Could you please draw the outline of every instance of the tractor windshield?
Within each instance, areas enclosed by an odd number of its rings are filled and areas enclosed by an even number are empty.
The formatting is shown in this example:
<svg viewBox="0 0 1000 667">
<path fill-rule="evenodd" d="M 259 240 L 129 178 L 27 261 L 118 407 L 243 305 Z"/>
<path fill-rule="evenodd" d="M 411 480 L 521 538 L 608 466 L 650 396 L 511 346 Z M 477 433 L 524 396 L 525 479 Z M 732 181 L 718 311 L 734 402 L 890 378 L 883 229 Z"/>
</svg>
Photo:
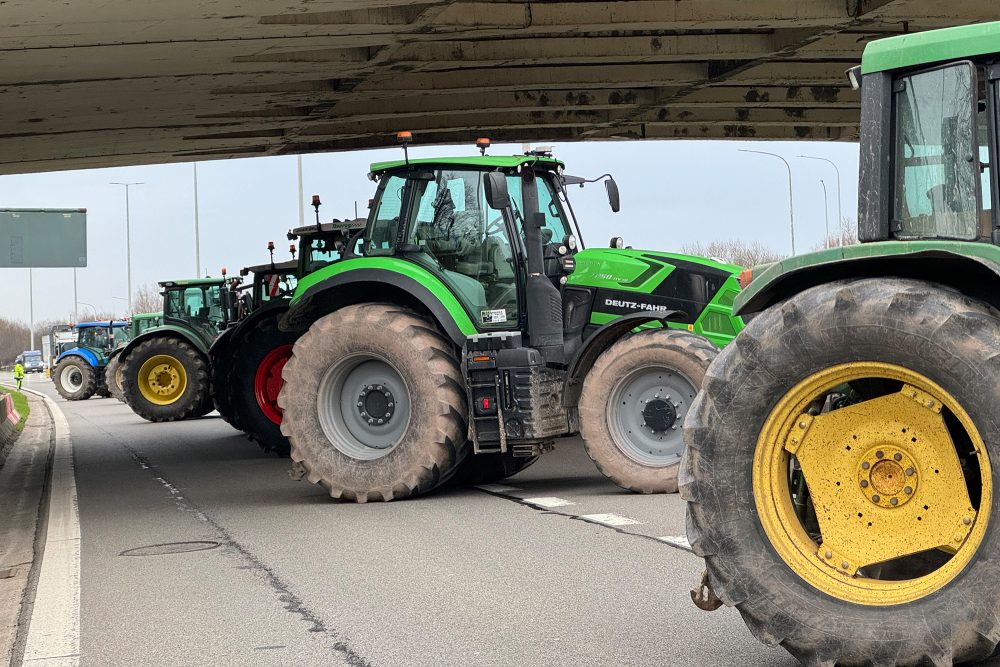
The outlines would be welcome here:
<svg viewBox="0 0 1000 667">
<path fill-rule="evenodd" d="M 950 238 L 972 240 L 979 236 L 981 211 L 979 189 L 981 174 L 979 156 L 981 142 L 985 147 L 985 137 L 977 141 L 977 100 L 976 71 L 971 63 L 963 62 L 902 77 L 895 82 L 895 158 L 893 231 L 898 238 Z"/>
<path fill-rule="evenodd" d="M 201 285 L 168 290 L 165 301 L 164 318 L 180 320 L 210 332 L 217 332 L 224 326 L 225 322 L 220 285 Z"/>
<path fill-rule="evenodd" d="M 109 333 L 106 328 L 99 326 L 82 327 L 79 331 L 78 342 L 78 346 L 98 350 L 112 347 L 109 343 Z"/>
</svg>

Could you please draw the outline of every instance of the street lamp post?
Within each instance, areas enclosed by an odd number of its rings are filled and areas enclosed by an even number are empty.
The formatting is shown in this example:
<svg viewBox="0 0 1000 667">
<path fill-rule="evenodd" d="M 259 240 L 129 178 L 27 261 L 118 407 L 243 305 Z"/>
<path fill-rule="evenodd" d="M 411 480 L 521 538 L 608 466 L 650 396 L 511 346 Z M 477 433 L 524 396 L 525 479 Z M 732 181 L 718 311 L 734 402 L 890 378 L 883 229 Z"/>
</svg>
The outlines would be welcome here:
<svg viewBox="0 0 1000 667">
<path fill-rule="evenodd" d="M 92 304 L 85 302 L 82 301 L 78 301 L 78 303 L 87 306 L 91 307 L 93 314 L 93 320 L 96 321 L 98 316 L 96 307 Z"/>
<path fill-rule="evenodd" d="M 838 245 L 843 247 L 843 231 L 841 227 L 843 223 L 841 204 L 841 179 L 839 169 L 834 161 L 823 157 L 807 155 L 799 155 L 800 158 L 819 160 L 829 163 L 834 168 L 837 179 L 837 197 L 838 209 L 837 230 L 839 242 Z"/>
<path fill-rule="evenodd" d="M 822 186 L 824 197 L 825 230 L 826 234 L 824 242 L 824 247 L 829 249 L 830 245 L 829 222 L 829 214 L 827 192 L 824 179 L 819 179 Z"/>
<path fill-rule="evenodd" d="M 788 173 L 789 210 L 790 220 L 790 233 L 792 256 L 795 252 L 794 214 L 792 192 L 792 175 L 790 165 L 784 158 L 777 154 L 764 151 L 745 149 L 737 149 L 742 152 L 763 154 L 775 157 L 781 160 L 784 164 Z"/>
<path fill-rule="evenodd" d="M 199 209 L 198 186 L 198 177 L 197 162 L 193 163 L 194 191 L 194 226 L 195 244 L 196 266 L 195 278 L 200 277 L 201 273 L 200 248 L 200 232 Z"/>
<path fill-rule="evenodd" d="M 130 216 L 129 187 L 133 185 L 142 185 L 142 182 L 112 182 L 113 185 L 121 185 L 125 187 L 126 201 L 126 230 L 127 262 L 127 278 L 128 300 L 128 307 L 130 313 L 132 309 L 132 283 L 131 260 L 130 225 Z"/>
</svg>

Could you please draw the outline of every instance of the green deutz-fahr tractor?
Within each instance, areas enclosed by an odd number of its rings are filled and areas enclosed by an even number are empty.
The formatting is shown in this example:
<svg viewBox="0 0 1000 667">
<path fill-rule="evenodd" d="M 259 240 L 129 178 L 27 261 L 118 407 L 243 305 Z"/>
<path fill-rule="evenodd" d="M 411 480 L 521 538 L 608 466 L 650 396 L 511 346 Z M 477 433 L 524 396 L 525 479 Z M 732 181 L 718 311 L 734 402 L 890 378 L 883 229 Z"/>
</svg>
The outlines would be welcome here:
<svg viewBox="0 0 1000 667">
<path fill-rule="evenodd" d="M 850 78 L 862 91 L 858 236 L 863 244 L 794 257 L 758 270 L 736 304 L 737 314 L 757 314 L 709 368 L 702 391 L 688 415 L 681 491 L 688 504 L 688 536 L 695 553 L 705 558 L 708 576 L 695 597 L 703 606 L 736 605 L 754 635 L 810 664 L 939 665 L 983 659 L 993 654 L 1000 639 L 1000 487 L 995 487 L 1000 471 L 1000 229 L 997 171 L 1000 106 L 1000 22 L 892 37 L 869 44 Z"/>
<path fill-rule="evenodd" d="M 163 292 L 163 323 L 146 331 L 130 341 L 119 353 L 121 368 L 121 384 L 125 402 L 140 416 L 152 422 L 173 421 L 202 416 L 214 409 L 210 391 L 209 359 L 208 352 L 212 344 L 233 318 L 233 309 L 227 279 L 223 277 L 159 282 Z"/>
<path fill-rule="evenodd" d="M 358 501 L 399 499 L 432 490 L 455 475 L 464 481 L 497 480 L 525 468 L 558 437 L 581 432 L 588 452 L 602 472 L 623 487 L 645 493 L 674 491 L 682 446 L 681 425 L 716 349 L 736 335 L 743 322 L 730 314 L 739 267 L 693 257 L 617 247 L 583 250 L 566 194 L 567 184 L 583 182 L 563 176 L 563 163 L 540 151 L 512 157 L 484 156 L 394 161 L 372 165 L 370 177 L 379 183 L 365 229 L 343 259 L 301 278 L 282 325 L 286 328 L 309 328 L 297 341 L 283 371 L 284 385 L 277 401 L 284 414 L 281 430 L 290 439 L 294 472 L 324 486 L 332 497 Z M 618 188 L 610 178 L 606 183 L 613 210 L 618 210 Z"/>
<path fill-rule="evenodd" d="M 239 297 L 241 315 L 238 324 L 225 330 L 210 350 L 213 396 L 218 411 L 233 427 L 243 431 L 265 450 L 287 456 L 290 448 L 287 438 L 280 431 L 282 412 L 276 401 L 282 385 L 282 370 L 292 351 L 292 346 L 302 329 L 279 331 L 278 322 L 286 312 L 298 277 L 338 261 L 351 237 L 363 229 L 365 221 L 335 221 L 290 230 L 288 241 L 298 241 L 299 259 L 287 262 L 270 263 L 243 269 L 240 275 L 254 274 L 250 292 Z M 315 196 L 313 202 L 318 214 L 319 200 Z M 273 243 L 269 243 L 269 250 L 273 253 Z"/>
<path fill-rule="evenodd" d="M 136 338 L 149 329 L 162 325 L 162 312 L 154 312 L 152 313 L 141 313 L 133 315 L 129 321 L 128 328 L 128 340 L 120 342 L 117 348 L 110 354 L 108 363 L 105 369 L 105 383 L 111 396 L 122 402 L 125 402 L 122 386 L 122 366 L 120 362 L 120 353 L 126 346 L 128 341 Z"/>
</svg>

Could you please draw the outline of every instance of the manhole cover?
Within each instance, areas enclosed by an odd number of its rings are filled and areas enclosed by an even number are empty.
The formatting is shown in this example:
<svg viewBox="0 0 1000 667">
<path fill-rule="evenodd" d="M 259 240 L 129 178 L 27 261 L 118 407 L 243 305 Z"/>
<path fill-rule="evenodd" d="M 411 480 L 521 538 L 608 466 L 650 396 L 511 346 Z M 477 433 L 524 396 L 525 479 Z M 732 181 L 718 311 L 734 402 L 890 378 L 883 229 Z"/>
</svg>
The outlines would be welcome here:
<svg viewBox="0 0 1000 667">
<path fill-rule="evenodd" d="M 147 556 L 164 555 L 193 552 L 215 549 L 221 545 L 217 542 L 211 541 L 187 541 L 144 546 L 131 549 L 121 552 L 120 556 Z"/>
</svg>

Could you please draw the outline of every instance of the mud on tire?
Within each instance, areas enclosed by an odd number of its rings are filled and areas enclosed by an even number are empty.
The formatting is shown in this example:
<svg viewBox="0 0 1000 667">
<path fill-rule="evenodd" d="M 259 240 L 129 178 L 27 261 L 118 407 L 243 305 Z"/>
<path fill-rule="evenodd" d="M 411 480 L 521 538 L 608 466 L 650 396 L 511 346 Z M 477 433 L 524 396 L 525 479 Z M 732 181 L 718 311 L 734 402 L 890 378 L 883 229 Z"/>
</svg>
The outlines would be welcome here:
<svg viewBox="0 0 1000 667">
<path fill-rule="evenodd" d="M 105 369 L 105 384 L 111 396 L 121 402 L 125 402 L 124 396 L 121 384 L 122 375 L 121 354 L 116 354 L 109 362 Z"/>
<path fill-rule="evenodd" d="M 123 363 L 123 393 L 127 403 L 137 415 L 153 422 L 177 421 L 203 415 L 212 410 L 212 404 L 209 392 L 208 364 L 199 351 L 189 343 L 176 338 L 154 337 L 141 343 L 132 349 Z M 145 362 L 157 356 L 174 360 L 183 368 L 185 379 L 183 391 L 170 402 L 162 404 L 150 401 L 140 388 L 140 372 Z M 149 382 L 148 378 L 142 378 L 142 382 Z"/>
<path fill-rule="evenodd" d="M 684 331 L 656 328 L 622 338 L 601 354 L 585 379 L 579 403 L 581 434 L 588 454 L 602 473 L 619 486 L 637 493 L 673 493 L 677 491 L 677 478 L 683 444 L 681 425 L 708 368 L 719 350 L 706 338 Z"/>
<path fill-rule="evenodd" d="M 81 358 L 75 357 L 67 357 L 58 363 L 54 369 L 55 385 L 57 391 L 65 400 L 72 401 L 85 400 L 93 396 L 97 388 L 97 381 L 93 367 Z"/>
<path fill-rule="evenodd" d="M 278 402 L 284 413 L 281 429 L 291 443 L 291 458 L 303 470 L 308 481 L 324 485 L 331 497 L 358 502 L 395 500 L 425 493 L 448 481 L 467 454 L 467 406 L 458 359 L 452 344 L 427 320 L 408 309 L 390 304 L 365 304 L 345 307 L 316 321 L 295 343 L 292 357 L 283 368 L 283 385 Z M 365 445 L 367 422 L 352 414 L 353 409 L 368 410 L 369 395 L 383 417 L 393 411 L 384 425 L 398 433 L 398 437 L 376 442 L 383 450 Z M 355 431 L 345 431 L 350 423 Z"/>
<path fill-rule="evenodd" d="M 1000 337 L 1000 314 L 981 303 L 939 286 L 914 280 L 887 278 L 840 281 L 811 288 L 758 315 L 712 364 L 685 427 L 686 446 L 679 488 L 687 504 L 687 534 L 695 553 L 704 558 L 713 590 L 725 604 L 737 607 L 752 633 L 766 645 L 781 645 L 805 664 L 942 665 L 987 658 L 1000 640 L 1000 599 L 995 595 L 1000 574 L 1000 534 L 995 525 L 1000 494 L 993 493 L 991 506 L 978 508 L 990 521 L 973 557 L 957 575 L 934 592 L 900 604 L 881 606 L 854 603 L 820 592 L 795 573 L 775 549 L 764 530 L 756 502 L 752 471 L 758 438 L 771 411 L 788 391 L 813 374 L 850 362 L 877 362 L 912 369 L 931 379 L 958 402 L 974 422 L 990 456 L 992 479 L 998 479 L 1000 424 L 995 407 L 1000 375 L 997 341 Z"/>
</svg>

